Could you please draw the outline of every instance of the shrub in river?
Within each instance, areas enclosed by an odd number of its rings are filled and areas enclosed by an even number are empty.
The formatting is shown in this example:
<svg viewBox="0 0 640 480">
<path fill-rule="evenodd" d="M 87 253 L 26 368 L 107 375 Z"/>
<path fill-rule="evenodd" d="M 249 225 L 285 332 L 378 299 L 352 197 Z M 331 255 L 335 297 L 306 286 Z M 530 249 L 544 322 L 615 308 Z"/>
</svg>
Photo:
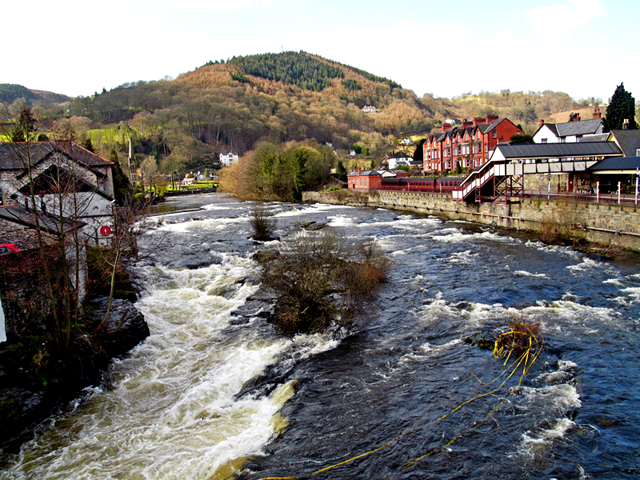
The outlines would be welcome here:
<svg viewBox="0 0 640 480">
<path fill-rule="evenodd" d="M 250 220 L 250 224 L 253 230 L 253 234 L 251 238 L 255 240 L 271 240 L 275 231 L 276 225 L 276 221 L 272 214 L 265 209 L 263 205 L 255 205 L 252 216 Z"/>
<path fill-rule="evenodd" d="M 374 292 L 377 286 L 385 279 L 389 266 L 389 260 L 380 252 L 374 241 L 354 241 L 327 229 L 320 232 L 301 232 L 284 240 L 277 246 L 270 247 L 259 257 L 262 265 L 261 279 L 264 286 L 276 295 L 276 302 L 271 321 L 282 333 L 291 334 L 324 331 L 331 327 L 341 327 L 350 325 L 359 304 Z"/>
</svg>

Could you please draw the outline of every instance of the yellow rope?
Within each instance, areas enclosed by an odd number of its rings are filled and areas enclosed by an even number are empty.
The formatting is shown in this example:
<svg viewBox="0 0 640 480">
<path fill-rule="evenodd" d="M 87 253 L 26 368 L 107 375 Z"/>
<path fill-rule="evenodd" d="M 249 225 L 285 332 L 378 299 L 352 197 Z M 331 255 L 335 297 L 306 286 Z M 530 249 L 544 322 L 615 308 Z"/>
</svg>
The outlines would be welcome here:
<svg viewBox="0 0 640 480">
<path fill-rule="evenodd" d="M 464 402 L 446 414 L 426 425 L 431 425 L 439 422 L 453 413 L 459 410 L 464 406 L 476 400 L 493 394 L 501 389 L 506 383 L 518 370 L 524 360 L 523 371 L 517 386 L 520 386 L 527 372 L 537 359 L 542 349 L 542 345 L 528 328 L 530 334 L 529 341 L 529 348 L 497 377 L 489 383 L 483 383 L 475 374 L 471 373 L 482 385 L 487 385 L 495 382 L 510 370 L 511 372 L 498 387 L 488 392 L 479 395 Z M 257 480 L 294 480 L 317 475 L 337 467 L 378 452 L 388 447 L 396 442 L 403 436 L 412 431 L 412 429 L 404 432 L 397 437 L 377 448 L 368 452 L 355 456 L 341 462 L 328 466 L 305 475 L 274 477 L 263 477 Z M 409 468 L 425 458 L 453 444 L 462 434 L 456 436 L 446 444 L 439 447 L 404 465 L 401 470 Z M 503 336 L 511 334 L 525 334 L 527 333 L 513 330 L 499 336 L 494 345 L 494 357 L 499 358 L 505 347 L 498 348 L 499 341 Z M 529 365 L 529 354 L 532 348 L 532 343 L 531 336 L 535 339 L 538 346 L 537 352 Z M 487 417 L 497 411 L 500 407 L 513 393 L 513 391 L 488 413 Z M 514 336 L 511 348 L 504 363 L 506 365 L 511 355 L 515 341 Z M 483 422 L 478 422 L 476 425 L 466 432 L 475 431 Z"/>
</svg>

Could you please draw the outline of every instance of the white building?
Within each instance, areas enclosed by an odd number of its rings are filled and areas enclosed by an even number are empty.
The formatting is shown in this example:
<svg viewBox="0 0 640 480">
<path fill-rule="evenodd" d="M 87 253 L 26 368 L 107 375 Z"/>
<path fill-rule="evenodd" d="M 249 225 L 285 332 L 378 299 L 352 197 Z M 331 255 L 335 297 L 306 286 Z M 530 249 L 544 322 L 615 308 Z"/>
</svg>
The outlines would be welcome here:
<svg viewBox="0 0 640 480">
<path fill-rule="evenodd" d="M 535 143 L 572 143 L 579 142 L 583 136 L 592 135 L 598 135 L 603 133 L 603 121 L 599 109 L 595 109 L 592 120 L 581 121 L 579 114 L 572 114 L 573 120 L 565 123 L 555 124 L 547 124 L 542 120 L 539 128 L 536 132 L 533 137 Z"/>
<path fill-rule="evenodd" d="M 233 163 L 237 163 L 239 159 L 239 157 L 237 153 L 229 152 L 227 153 L 221 153 L 220 156 L 220 162 L 224 167 L 228 167 Z"/>
<path fill-rule="evenodd" d="M 388 155 L 383 158 L 383 162 L 386 162 L 389 170 L 393 170 L 400 166 L 413 166 L 412 163 L 414 162 L 412 157 L 402 152 L 395 152 Z"/>
</svg>

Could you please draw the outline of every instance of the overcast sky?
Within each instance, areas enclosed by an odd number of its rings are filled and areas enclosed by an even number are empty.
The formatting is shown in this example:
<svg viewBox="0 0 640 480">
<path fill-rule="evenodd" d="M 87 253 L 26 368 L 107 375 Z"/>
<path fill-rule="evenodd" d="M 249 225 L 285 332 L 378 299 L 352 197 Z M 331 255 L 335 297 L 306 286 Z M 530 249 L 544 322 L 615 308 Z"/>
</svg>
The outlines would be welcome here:
<svg viewBox="0 0 640 480">
<path fill-rule="evenodd" d="M 14 1 L 2 7 L 3 54 L 0 60 L 0 83 L 17 83 L 33 89 L 47 90 L 72 96 L 88 95 L 129 82 L 175 77 L 213 60 L 260 53 L 303 50 L 395 80 L 420 96 L 428 92 L 438 97 L 452 97 L 468 92 L 511 90 L 516 91 L 564 91 L 576 99 L 594 96 L 607 101 L 622 81 L 635 98 L 640 100 L 640 0 L 385 0 L 113 0 L 98 2 L 37 0 L 26 3 Z"/>
</svg>

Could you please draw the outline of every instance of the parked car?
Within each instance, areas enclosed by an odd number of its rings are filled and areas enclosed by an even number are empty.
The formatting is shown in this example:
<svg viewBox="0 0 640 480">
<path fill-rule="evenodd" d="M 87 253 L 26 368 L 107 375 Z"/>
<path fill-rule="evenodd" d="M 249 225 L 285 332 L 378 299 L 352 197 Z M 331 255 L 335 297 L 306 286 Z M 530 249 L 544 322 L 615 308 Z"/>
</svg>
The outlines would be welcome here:
<svg viewBox="0 0 640 480">
<path fill-rule="evenodd" d="M 16 247 L 16 244 L 0 244 L 0 254 L 4 254 L 13 252 L 17 252 L 21 251 Z"/>
</svg>

